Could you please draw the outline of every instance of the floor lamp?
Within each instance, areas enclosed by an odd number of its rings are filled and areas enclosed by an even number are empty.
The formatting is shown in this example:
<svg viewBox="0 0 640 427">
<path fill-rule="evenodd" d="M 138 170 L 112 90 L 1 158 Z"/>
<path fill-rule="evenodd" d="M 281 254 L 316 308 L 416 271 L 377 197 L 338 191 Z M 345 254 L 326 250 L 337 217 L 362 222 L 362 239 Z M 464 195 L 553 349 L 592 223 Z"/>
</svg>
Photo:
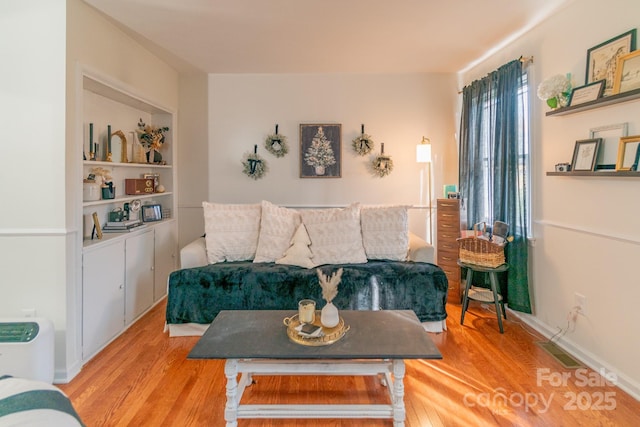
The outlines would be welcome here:
<svg viewBox="0 0 640 427">
<path fill-rule="evenodd" d="M 429 139 L 423 136 L 421 143 L 416 146 L 416 159 L 417 163 L 422 163 L 426 164 L 426 174 L 428 178 L 427 190 L 428 220 L 428 242 L 433 245 L 432 220 L 432 206 L 431 183 L 431 144 Z"/>
</svg>

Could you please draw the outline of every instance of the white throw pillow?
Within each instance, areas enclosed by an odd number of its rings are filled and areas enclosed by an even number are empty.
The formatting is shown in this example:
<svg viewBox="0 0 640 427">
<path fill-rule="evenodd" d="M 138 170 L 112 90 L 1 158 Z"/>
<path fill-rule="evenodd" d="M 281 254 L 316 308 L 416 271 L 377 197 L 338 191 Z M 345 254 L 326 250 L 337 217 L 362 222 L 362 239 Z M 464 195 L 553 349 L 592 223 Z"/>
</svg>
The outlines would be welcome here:
<svg viewBox="0 0 640 427">
<path fill-rule="evenodd" d="M 277 206 L 267 201 L 262 201 L 261 206 L 262 211 L 261 216 L 259 236 L 255 258 L 252 262 L 273 262 L 277 259 L 282 257 L 290 245 L 292 237 L 301 221 L 300 214 L 295 210 Z"/>
<path fill-rule="evenodd" d="M 311 242 L 304 224 L 301 223 L 298 227 L 291 241 L 291 245 L 285 253 L 285 256 L 275 261 L 276 264 L 294 265 L 306 268 L 312 268 L 317 265 L 312 260 L 313 255 L 309 247 Z"/>
<path fill-rule="evenodd" d="M 366 263 L 367 260 L 362 242 L 362 237 L 360 223 L 360 207 L 357 203 L 343 209 L 333 209 L 301 210 L 302 221 L 307 229 L 311 242 L 311 250 L 313 254 L 313 260 L 316 265 L 351 263 Z"/>
<path fill-rule="evenodd" d="M 254 258 L 257 246 L 260 226 L 261 204 L 222 204 L 203 202 L 203 207 L 206 237 L 205 235 L 208 263 L 214 263 L 228 261 L 237 261 L 250 260 Z"/>
<path fill-rule="evenodd" d="M 408 209 L 404 206 L 363 207 L 360 212 L 363 244 L 368 260 L 379 259 L 398 261 L 406 261 L 409 245 L 408 218 Z"/>
</svg>

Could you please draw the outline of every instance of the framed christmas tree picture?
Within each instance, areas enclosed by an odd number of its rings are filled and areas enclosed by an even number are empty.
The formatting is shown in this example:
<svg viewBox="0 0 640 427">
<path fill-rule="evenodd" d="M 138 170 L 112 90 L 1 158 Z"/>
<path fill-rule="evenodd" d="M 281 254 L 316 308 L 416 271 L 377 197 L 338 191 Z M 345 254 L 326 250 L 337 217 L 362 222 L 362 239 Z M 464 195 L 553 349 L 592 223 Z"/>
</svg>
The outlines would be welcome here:
<svg viewBox="0 0 640 427">
<path fill-rule="evenodd" d="M 300 178 L 337 178 L 341 177 L 341 124 L 300 124 Z"/>
</svg>

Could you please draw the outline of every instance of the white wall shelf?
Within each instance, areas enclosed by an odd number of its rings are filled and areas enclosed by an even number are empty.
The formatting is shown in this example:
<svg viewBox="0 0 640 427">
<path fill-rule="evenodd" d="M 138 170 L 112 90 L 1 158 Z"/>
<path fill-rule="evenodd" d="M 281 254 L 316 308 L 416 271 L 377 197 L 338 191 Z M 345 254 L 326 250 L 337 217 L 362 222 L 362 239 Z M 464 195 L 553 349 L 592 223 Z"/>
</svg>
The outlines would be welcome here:
<svg viewBox="0 0 640 427">
<path fill-rule="evenodd" d="M 165 192 L 163 193 L 156 193 L 133 195 L 129 195 L 117 197 L 113 199 L 103 199 L 95 201 L 83 202 L 83 207 L 96 206 L 115 203 L 122 203 L 127 202 L 138 199 L 141 200 L 148 199 L 152 199 L 158 197 L 166 197 L 174 195 L 172 192 Z"/>
</svg>

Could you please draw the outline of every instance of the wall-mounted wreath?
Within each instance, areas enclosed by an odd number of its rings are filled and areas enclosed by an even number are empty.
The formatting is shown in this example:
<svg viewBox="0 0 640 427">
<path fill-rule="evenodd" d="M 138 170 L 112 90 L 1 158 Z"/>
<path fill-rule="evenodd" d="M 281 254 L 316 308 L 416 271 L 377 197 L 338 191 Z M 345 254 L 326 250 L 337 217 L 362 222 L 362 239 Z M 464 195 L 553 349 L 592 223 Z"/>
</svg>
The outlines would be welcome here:
<svg viewBox="0 0 640 427">
<path fill-rule="evenodd" d="M 363 156 L 369 153 L 373 150 L 374 146 L 374 142 L 371 138 L 371 136 L 365 133 L 364 128 L 364 123 L 361 126 L 361 135 L 360 135 L 352 140 L 352 146 L 354 150 L 358 155 Z"/>
<path fill-rule="evenodd" d="M 372 162 L 372 167 L 375 174 L 380 177 L 383 177 L 390 174 L 392 171 L 394 166 L 393 161 L 390 156 L 384 155 L 384 143 L 381 143 L 381 150 L 380 155 L 376 156 Z"/>
<path fill-rule="evenodd" d="M 275 133 L 267 136 L 265 143 L 265 148 L 272 154 L 277 157 L 281 157 L 285 156 L 288 152 L 287 137 L 278 133 L 278 123 L 275 126 Z"/>
<path fill-rule="evenodd" d="M 243 168 L 243 173 L 255 180 L 262 178 L 268 170 L 267 164 L 265 160 L 257 154 L 257 145 L 254 145 L 254 152 L 245 154 L 242 162 Z"/>
</svg>

